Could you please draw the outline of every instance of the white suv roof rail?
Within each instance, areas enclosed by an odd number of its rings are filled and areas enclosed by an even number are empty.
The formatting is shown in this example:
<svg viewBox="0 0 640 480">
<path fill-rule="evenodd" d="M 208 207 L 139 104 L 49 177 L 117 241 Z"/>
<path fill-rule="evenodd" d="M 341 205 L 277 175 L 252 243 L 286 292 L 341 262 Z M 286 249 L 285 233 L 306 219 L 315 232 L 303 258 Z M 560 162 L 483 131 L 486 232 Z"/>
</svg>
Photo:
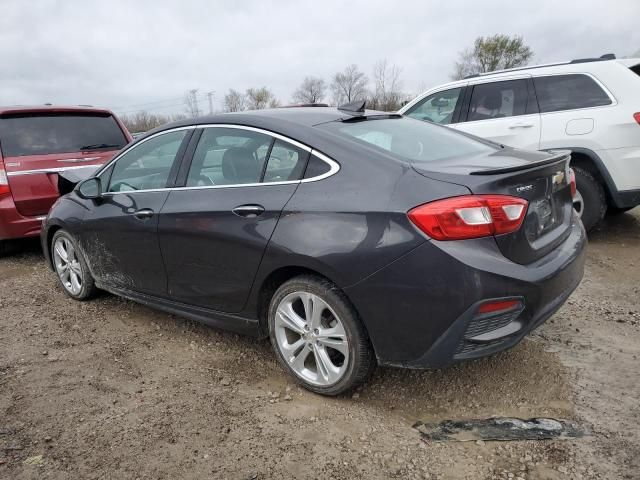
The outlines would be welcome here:
<svg viewBox="0 0 640 480">
<path fill-rule="evenodd" d="M 590 58 L 576 59 L 569 61 L 560 62 L 530 66 L 519 67 L 508 69 L 498 70 L 487 72 L 473 74 L 463 78 L 466 79 L 481 77 L 486 75 L 490 75 L 511 72 L 541 68 L 563 65 L 596 62 L 612 60 L 616 60 L 616 56 L 612 53 L 608 53 L 596 58 Z"/>
</svg>

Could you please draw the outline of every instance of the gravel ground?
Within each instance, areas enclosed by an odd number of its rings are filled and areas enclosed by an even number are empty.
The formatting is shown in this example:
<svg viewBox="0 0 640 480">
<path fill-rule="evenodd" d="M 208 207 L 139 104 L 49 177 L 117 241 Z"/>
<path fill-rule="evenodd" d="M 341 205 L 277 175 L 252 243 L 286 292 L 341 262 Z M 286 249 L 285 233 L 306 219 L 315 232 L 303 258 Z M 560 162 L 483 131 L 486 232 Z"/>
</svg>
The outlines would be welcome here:
<svg viewBox="0 0 640 480">
<path fill-rule="evenodd" d="M 419 372 L 379 368 L 373 380 L 352 397 L 327 399 L 299 389 L 279 368 L 267 342 L 218 331 L 105 294 L 88 303 L 74 302 L 63 294 L 34 244 L 0 262 L 0 479 L 52 478 L 167 478 L 266 479 L 276 478 L 529 479 L 599 479 L 640 478 L 640 386 L 638 368 L 640 341 L 640 208 L 631 213 L 608 218 L 602 228 L 591 235 L 585 279 L 570 301 L 549 321 L 510 352 L 441 370 Z M 442 443 L 426 443 L 412 426 L 414 422 L 496 416 L 569 418 L 589 430 L 590 435 L 575 440 Z"/>
</svg>

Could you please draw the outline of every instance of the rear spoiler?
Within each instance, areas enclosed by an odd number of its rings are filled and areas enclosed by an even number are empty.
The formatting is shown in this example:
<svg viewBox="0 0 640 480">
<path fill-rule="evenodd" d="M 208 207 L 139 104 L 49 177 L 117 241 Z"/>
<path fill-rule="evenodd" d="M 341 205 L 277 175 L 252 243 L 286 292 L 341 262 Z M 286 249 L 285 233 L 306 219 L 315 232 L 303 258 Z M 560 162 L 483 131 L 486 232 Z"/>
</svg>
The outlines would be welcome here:
<svg viewBox="0 0 640 480">
<path fill-rule="evenodd" d="M 569 161 L 571 157 L 571 150 L 551 150 L 547 152 L 553 155 L 542 160 L 533 161 L 527 164 L 500 168 L 480 170 L 469 173 L 472 175 L 492 175 L 513 172 L 532 168 L 536 168 L 559 162 L 561 160 Z"/>
</svg>

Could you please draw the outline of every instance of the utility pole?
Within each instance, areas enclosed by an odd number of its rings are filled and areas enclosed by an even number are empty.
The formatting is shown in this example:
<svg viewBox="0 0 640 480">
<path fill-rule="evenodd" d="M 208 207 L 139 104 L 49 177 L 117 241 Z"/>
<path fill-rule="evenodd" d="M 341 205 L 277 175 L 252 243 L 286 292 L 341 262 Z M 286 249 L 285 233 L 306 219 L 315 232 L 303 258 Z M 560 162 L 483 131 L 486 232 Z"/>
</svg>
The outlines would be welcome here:
<svg viewBox="0 0 640 480">
<path fill-rule="evenodd" d="M 212 115 L 213 115 L 213 103 L 212 98 L 215 93 L 215 91 L 211 90 L 213 91 L 206 92 L 207 98 L 208 96 L 209 108 L 209 114 Z"/>
<path fill-rule="evenodd" d="M 197 93 L 198 89 L 192 89 L 190 91 L 193 104 L 193 115 L 194 117 L 198 117 L 200 115 L 200 111 L 198 107 Z"/>
</svg>

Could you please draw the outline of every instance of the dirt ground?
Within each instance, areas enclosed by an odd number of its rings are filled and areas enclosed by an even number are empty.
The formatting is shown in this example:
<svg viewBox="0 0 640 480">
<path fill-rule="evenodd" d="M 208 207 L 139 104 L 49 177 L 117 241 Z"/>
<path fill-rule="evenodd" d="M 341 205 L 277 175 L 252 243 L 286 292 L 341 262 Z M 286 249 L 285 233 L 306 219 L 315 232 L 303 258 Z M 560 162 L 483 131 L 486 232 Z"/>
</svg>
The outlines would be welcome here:
<svg viewBox="0 0 640 480">
<path fill-rule="evenodd" d="M 54 478 L 59 479 L 173 479 L 177 478 L 258 479 L 320 478 L 325 479 L 395 478 L 410 479 L 601 479 L 640 478 L 640 235 L 640 208 L 634 212 L 608 218 L 603 227 L 591 235 L 585 279 L 570 301 L 549 321 L 514 349 L 491 358 L 436 371 L 378 370 L 372 381 L 352 397 L 327 399 L 299 389 L 278 366 L 268 343 L 204 327 L 106 294 L 88 303 L 74 302 L 63 294 L 34 243 L 14 255 L 0 259 L 0 479 Z M 591 433 L 575 440 L 496 442 L 424 443 L 413 422 L 489 417 L 497 414 L 525 418 L 541 416 L 573 420 Z"/>
</svg>

